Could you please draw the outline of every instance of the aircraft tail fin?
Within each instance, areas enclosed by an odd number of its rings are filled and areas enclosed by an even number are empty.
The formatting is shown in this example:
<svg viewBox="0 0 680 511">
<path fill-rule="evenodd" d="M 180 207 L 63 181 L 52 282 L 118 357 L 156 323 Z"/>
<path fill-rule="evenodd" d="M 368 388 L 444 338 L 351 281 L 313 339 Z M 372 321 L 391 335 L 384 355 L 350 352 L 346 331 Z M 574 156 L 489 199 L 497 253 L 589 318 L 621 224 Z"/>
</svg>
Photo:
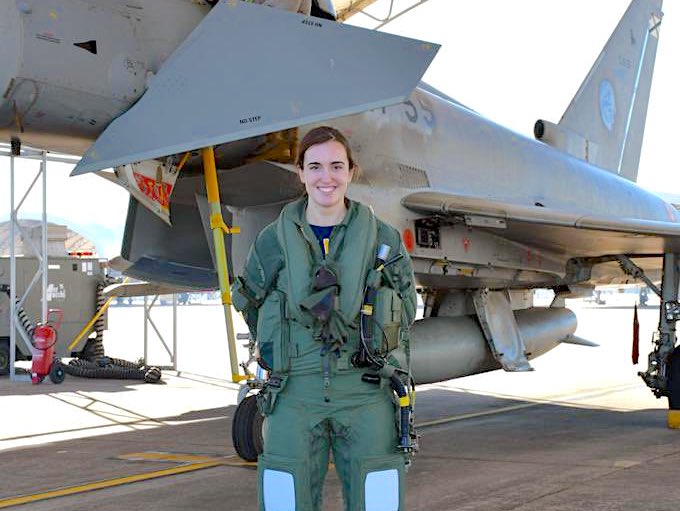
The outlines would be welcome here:
<svg viewBox="0 0 680 511">
<path fill-rule="evenodd" d="M 557 125 L 541 120 L 536 123 L 535 134 L 537 138 L 577 157 L 636 182 L 655 58 L 662 15 L 661 8 L 662 0 L 633 0 Z"/>
</svg>

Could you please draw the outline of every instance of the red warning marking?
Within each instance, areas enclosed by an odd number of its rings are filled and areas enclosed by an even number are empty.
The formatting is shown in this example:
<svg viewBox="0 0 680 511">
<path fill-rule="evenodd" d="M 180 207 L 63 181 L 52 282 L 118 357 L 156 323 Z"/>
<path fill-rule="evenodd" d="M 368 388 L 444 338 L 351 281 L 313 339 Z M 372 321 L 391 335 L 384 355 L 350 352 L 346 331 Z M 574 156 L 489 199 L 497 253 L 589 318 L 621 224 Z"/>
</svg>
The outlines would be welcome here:
<svg viewBox="0 0 680 511">
<path fill-rule="evenodd" d="M 409 227 L 402 232 L 402 240 L 407 251 L 410 253 L 414 250 L 415 242 L 413 231 Z"/>
<path fill-rule="evenodd" d="M 170 184 L 162 182 L 158 182 L 153 179 L 136 172 L 133 172 L 134 177 L 139 188 L 142 193 L 153 201 L 158 203 L 165 208 L 169 208 L 169 199 L 172 188 Z"/>
</svg>

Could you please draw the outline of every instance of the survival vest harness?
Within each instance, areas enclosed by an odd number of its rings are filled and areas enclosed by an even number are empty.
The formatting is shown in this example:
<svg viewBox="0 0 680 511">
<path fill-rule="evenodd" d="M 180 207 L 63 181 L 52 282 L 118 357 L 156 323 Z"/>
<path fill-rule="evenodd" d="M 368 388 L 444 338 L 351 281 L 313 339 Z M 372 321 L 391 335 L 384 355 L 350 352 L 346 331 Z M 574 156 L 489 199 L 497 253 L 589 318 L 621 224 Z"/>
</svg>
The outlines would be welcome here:
<svg viewBox="0 0 680 511">
<path fill-rule="evenodd" d="M 408 322 L 397 283 L 403 276 L 393 274 L 392 268 L 378 252 L 400 253 L 400 235 L 393 229 L 378 221 L 368 207 L 351 201 L 343 222 L 334 228 L 330 237 L 330 248 L 325 258 L 317 239 L 305 218 L 306 197 L 284 207 L 279 219 L 264 230 L 258 238 L 248 258 L 244 274 L 235 281 L 234 304 L 244 315 L 252 334 L 256 336 L 263 364 L 271 370 L 269 407 L 273 407 L 276 396 L 283 386 L 290 369 L 291 344 L 301 339 L 290 339 L 294 324 L 303 325 L 293 337 L 303 337 L 303 352 L 320 351 L 325 400 L 329 402 L 330 372 L 329 356 L 341 357 L 341 348 L 348 346 L 356 351 L 351 355 L 353 366 L 368 368 L 370 372 L 363 375 L 362 380 L 373 383 L 387 378 L 398 397 L 400 412 L 400 450 L 409 451 L 414 449 L 415 432 L 413 428 L 411 398 L 407 387 L 413 388 L 409 372 L 401 369 L 389 353 L 403 342 L 408 361 Z M 367 340 L 366 330 L 373 331 Z M 378 342 L 374 332 L 380 332 Z"/>
<path fill-rule="evenodd" d="M 371 274 L 378 246 L 389 245 L 395 254 L 399 250 L 400 242 L 398 232 L 376 220 L 370 208 L 349 200 L 348 212 L 342 223 L 336 226 L 331 235 L 329 252 L 324 258 L 317 240 L 305 218 L 306 199 L 302 198 L 286 206 L 277 221 L 263 231 L 257 242 L 257 268 L 246 268 L 235 283 L 234 304 L 244 315 L 252 334 L 257 338 L 261 356 L 267 368 L 285 374 L 288 370 L 287 349 L 277 357 L 277 346 L 267 344 L 273 336 L 261 329 L 279 328 L 272 324 L 278 319 L 282 323 L 295 321 L 310 329 L 315 340 L 321 343 L 322 349 L 329 353 L 337 353 L 338 348 L 349 343 L 358 343 L 360 315 L 367 277 Z M 402 328 L 402 317 L 394 302 L 396 289 L 386 269 L 385 289 L 379 299 L 384 307 L 376 307 L 375 318 L 389 351 L 399 345 L 400 337 L 406 334 L 408 328 Z M 276 299 L 285 301 L 277 318 L 276 312 L 269 313 L 270 308 L 266 302 L 273 300 L 273 291 L 283 292 Z M 289 330 L 283 324 L 281 330 Z"/>
</svg>

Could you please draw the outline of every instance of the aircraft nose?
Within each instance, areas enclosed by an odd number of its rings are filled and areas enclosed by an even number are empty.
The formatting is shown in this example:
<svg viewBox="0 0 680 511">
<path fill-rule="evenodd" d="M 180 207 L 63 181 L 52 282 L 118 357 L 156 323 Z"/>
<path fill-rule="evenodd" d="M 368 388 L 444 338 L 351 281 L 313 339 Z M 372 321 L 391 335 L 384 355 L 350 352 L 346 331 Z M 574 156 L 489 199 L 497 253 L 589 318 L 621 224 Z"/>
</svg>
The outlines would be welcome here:
<svg viewBox="0 0 680 511">
<path fill-rule="evenodd" d="M 13 120 L 11 103 L 13 86 L 14 88 L 19 74 L 20 60 L 20 42 L 22 26 L 22 14 L 20 9 L 31 9 L 21 3 L 17 7 L 17 2 L 8 0 L 0 0 L 0 129 L 9 125 Z"/>
</svg>

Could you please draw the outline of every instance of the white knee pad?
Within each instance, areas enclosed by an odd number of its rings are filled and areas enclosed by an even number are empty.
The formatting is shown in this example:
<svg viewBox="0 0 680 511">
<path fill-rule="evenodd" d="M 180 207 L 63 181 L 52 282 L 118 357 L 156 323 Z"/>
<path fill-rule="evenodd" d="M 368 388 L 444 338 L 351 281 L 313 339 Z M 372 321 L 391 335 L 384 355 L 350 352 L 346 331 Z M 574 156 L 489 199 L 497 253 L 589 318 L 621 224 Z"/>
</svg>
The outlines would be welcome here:
<svg viewBox="0 0 680 511">
<path fill-rule="evenodd" d="M 294 476 L 291 473 L 272 469 L 265 469 L 262 474 L 262 498 L 265 511 L 296 511 L 295 484 Z"/>
<path fill-rule="evenodd" d="M 363 457 L 353 461 L 350 498 L 350 508 L 362 511 L 404 511 L 404 475 L 405 459 L 402 453 L 391 453 L 383 455 Z"/>
<path fill-rule="evenodd" d="M 364 507 L 365 511 L 400 511 L 399 471 L 396 469 L 388 469 L 369 472 L 366 474 L 364 486 Z"/>
<path fill-rule="evenodd" d="M 305 460 L 296 459 L 273 455 L 261 454 L 258 459 L 258 498 L 260 511 L 306 511 L 313 508 L 310 486 L 310 480 L 308 466 Z"/>
</svg>

